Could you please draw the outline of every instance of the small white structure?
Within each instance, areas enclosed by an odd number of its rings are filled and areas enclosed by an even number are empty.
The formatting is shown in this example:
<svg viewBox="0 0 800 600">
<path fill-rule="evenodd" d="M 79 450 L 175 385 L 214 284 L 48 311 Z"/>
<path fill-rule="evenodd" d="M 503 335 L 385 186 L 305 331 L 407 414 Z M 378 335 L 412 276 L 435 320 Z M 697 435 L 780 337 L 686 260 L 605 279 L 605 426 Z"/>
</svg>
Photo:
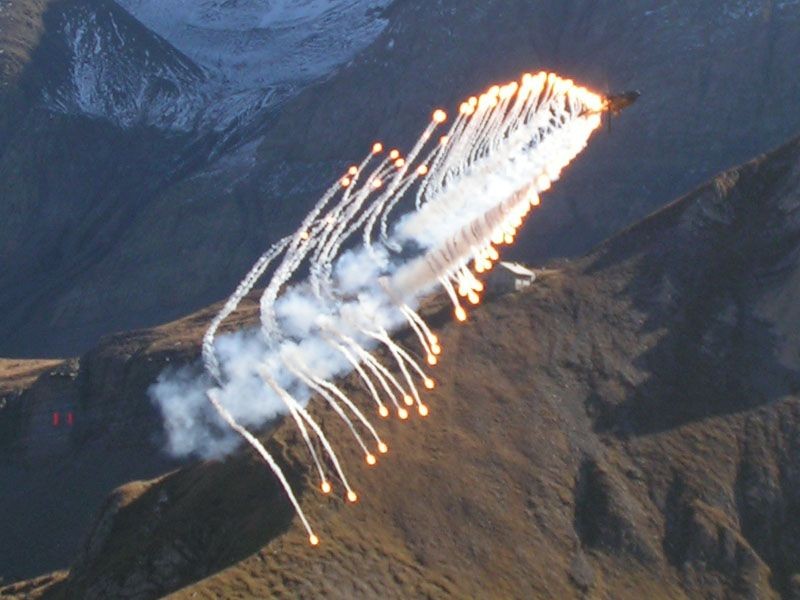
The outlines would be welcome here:
<svg viewBox="0 0 800 600">
<path fill-rule="evenodd" d="M 501 294 L 519 291 L 530 287 L 536 279 L 536 275 L 534 271 L 520 263 L 507 261 L 500 261 L 497 267 L 491 273 L 487 279 L 487 292 L 495 294 Z"/>
</svg>

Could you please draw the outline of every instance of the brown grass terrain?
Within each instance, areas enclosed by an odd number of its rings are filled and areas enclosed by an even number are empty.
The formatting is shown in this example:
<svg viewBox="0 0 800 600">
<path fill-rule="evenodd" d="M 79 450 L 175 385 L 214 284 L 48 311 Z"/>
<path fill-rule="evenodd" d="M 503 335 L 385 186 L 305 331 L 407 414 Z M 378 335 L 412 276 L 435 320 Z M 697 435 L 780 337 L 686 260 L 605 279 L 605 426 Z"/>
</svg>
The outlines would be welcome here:
<svg viewBox="0 0 800 600">
<path fill-rule="evenodd" d="M 312 409 L 341 453 L 361 501 L 346 506 L 340 490 L 329 498 L 318 493 L 303 445 L 288 421 L 263 438 L 290 474 L 302 504 L 323 541 L 314 549 L 267 469 L 247 450 L 220 462 L 199 463 L 152 481 L 122 488 L 110 498 L 67 578 L 39 589 L 45 598 L 150 598 L 172 593 L 175 598 L 322 597 L 404 598 L 793 598 L 800 594 L 800 336 L 796 291 L 800 282 L 800 143 L 796 143 L 721 177 L 605 244 L 585 259 L 550 271 L 528 291 L 494 299 L 472 313 L 468 325 L 456 326 L 438 298 L 426 306 L 426 315 L 439 332 L 445 356 L 435 371 L 438 387 L 428 394 L 430 417 L 380 423 L 391 452 L 369 469 L 335 416 L 312 401 Z M 151 334 L 166 345 L 173 334 L 196 349 L 202 318 L 188 318 Z M 364 407 L 369 405 L 354 376 L 342 383 Z M 242 310 L 241 324 L 254 318 L 253 305 Z"/>
<path fill-rule="evenodd" d="M 59 365 L 62 361 L 58 360 L 16 359 L 4 359 L 0 358 L 0 396 L 29 388 L 31 385 L 42 373 Z"/>
</svg>

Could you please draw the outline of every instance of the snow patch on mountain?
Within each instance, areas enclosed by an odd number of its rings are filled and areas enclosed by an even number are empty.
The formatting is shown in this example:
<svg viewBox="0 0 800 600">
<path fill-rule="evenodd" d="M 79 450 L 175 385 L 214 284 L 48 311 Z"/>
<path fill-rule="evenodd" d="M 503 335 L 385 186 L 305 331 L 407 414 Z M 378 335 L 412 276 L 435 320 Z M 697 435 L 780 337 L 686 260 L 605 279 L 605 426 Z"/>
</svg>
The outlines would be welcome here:
<svg viewBox="0 0 800 600">
<path fill-rule="evenodd" d="M 60 43 L 69 50 L 69 58 L 44 86 L 43 94 L 47 106 L 53 110 L 108 119 L 121 126 L 149 125 L 172 131 L 215 131 L 221 133 L 222 144 L 258 118 L 264 111 L 283 102 L 314 81 L 329 75 L 379 35 L 388 22 L 379 15 L 392 0 L 169 0 L 124 0 L 95 2 L 78 0 L 65 6 L 59 33 Z"/>
<path fill-rule="evenodd" d="M 308 83 L 327 75 L 373 41 L 388 24 L 381 14 L 392 0 L 171 0 L 116 0 L 121 6 L 200 65 L 219 74 L 228 84 L 239 90 L 277 86 L 296 90 Z"/>
<path fill-rule="evenodd" d="M 61 63 L 51 65 L 43 91 L 45 103 L 53 110 L 108 119 L 123 127 L 145 124 L 173 130 L 193 130 L 197 125 L 208 99 L 204 90 L 208 79 L 202 69 L 113 4 L 94 5 L 75 3 L 67 8 L 62 16 L 59 41 L 69 50 Z"/>
</svg>

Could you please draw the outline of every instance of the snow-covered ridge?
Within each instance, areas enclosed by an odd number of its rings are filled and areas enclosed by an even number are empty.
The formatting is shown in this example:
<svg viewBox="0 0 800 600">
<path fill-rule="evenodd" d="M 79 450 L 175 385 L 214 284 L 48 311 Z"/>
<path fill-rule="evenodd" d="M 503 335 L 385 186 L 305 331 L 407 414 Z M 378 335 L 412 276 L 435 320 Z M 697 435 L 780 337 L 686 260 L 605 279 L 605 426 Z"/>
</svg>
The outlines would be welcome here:
<svg viewBox="0 0 800 600">
<path fill-rule="evenodd" d="M 124 127 L 145 124 L 173 130 L 191 130 L 197 126 L 199 117 L 206 103 L 204 88 L 209 80 L 202 69 L 113 4 L 74 3 L 63 12 L 60 33 L 69 55 L 62 57 L 64 67 L 52 70 L 43 92 L 50 109 L 108 119 Z"/>
</svg>

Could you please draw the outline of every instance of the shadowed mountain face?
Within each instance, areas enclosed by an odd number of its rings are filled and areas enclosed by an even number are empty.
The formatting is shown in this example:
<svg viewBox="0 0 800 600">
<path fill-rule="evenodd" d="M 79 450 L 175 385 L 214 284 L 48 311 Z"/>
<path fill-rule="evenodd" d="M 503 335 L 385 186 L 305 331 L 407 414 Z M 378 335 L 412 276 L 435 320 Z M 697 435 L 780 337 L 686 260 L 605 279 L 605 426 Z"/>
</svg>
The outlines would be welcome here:
<svg viewBox="0 0 800 600">
<path fill-rule="evenodd" d="M 532 260 L 578 254 L 726 167 L 775 146 L 800 127 L 795 101 L 800 94 L 800 4 L 792 0 L 737 0 L 700 4 L 695 2 L 489 1 L 481 2 L 397 0 L 384 13 L 389 23 L 373 44 L 323 82 L 263 114 L 245 106 L 222 138 L 252 141 L 231 150 L 213 137 L 198 144 L 195 131 L 167 135 L 156 119 L 142 121 L 157 129 L 123 128 L 134 87 L 110 87 L 120 100 L 90 94 L 91 106 L 119 108 L 102 119 L 52 117 L 52 112 L 37 112 L 32 121 L 14 118 L 12 144 L 0 143 L 0 201 L 16 218 L 0 225 L 0 255 L 9 266 L 1 288 L 0 355 L 73 355 L 89 347 L 102 332 L 162 322 L 224 297 L 267 244 L 290 229 L 347 162 L 360 158 L 375 139 L 406 149 L 436 106 L 448 107 L 494 82 L 516 78 L 525 71 L 551 68 L 599 90 L 641 89 L 641 100 L 613 122 L 611 133 L 599 133 L 579 161 L 570 168 L 515 251 Z M 108 42 L 100 56 L 124 66 L 126 86 L 150 73 L 153 103 L 141 108 L 141 115 L 160 115 L 159 106 L 188 128 L 192 108 L 215 102 L 196 91 L 203 74 L 185 57 L 108 2 L 92 6 L 104 16 L 84 20 Z M 111 22 L 127 24 L 121 30 L 132 41 L 117 47 Z M 38 74 L 41 65 L 20 59 L 15 64 Z M 50 1 L 51 11 L 64 5 L 84 6 L 80 1 Z M 68 54 L 47 57 L 54 64 L 70 64 Z M 228 3 L 229 10 L 252 9 L 252 3 Z M 46 3 L 27 0 L 13 4 L 42 8 Z M 157 74 L 175 74 L 157 86 Z M 56 20 L 50 35 L 63 38 Z M 45 89 L 34 85 L 32 103 Z M 35 137 L 39 150 L 33 153 L 28 142 Z M 35 35 L 25 48 L 39 48 Z"/>
<path fill-rule="evenodd" d="M 268 471 L 249 451 L 220 462 L 199 463 L 150 482 L 137 482 L 119 489 L 109 499 L 68 575 L 5 589 L 50 597 L 155 597 L 175 590 L 180 598 L 235 596 L 420 597 L 539 597 L 657 598 L 704 597 L 794 598 L 800 591 L 800 396 L 800 345 L 796 296 L 800 279 L 800 145 L 799 139 L 765 157 L 724 174 L 604 244 L 582 260 L 544 271 L 530 290 L 497 298 L 473 312 L 467 325 L 454 325 L 444 298 L 433 299 L 424 311 L 437 329 L 444 350 L 428 419 L 380 423 L 391 452 L 369 470 L 336 417 L 315 403 L 314 412 L 343 456 L 361 501 L 355 506 L 318 494 L 300 437 L 289 422 L 279 425 L 267 444 L 286 468 L 323 543 L 313 549 Z M 186 319 L 139 338 L 184 341 L 184 360 L 198 351 L 202 319 Z M 369 402 L 352 376 L 342 383 L 364 407 Z M 239 323 L 256 321 L 254 304 L 241 310 Z"/>
<path fill-rule="evenodd" d="M 0 203 L 4 216 L 0 230 L 0 313 L 0 334 L 4 339 L 0 353 L 62 355 L 74 353 L 76 340 L 99 336 L 109 330 L 88 313 L 72 324 L 73 315 L 52 304 L 53 299 L 81 286 L 75 284 L 122 238 L 132 218 L 163 188 L 197 161 L 197 149 L 205 144 L 190 133 L 192 116 L 202 98 L 195 91 L 205 76 L 195 65 L 111 2 L 75 0 L 29 1 L 6 4 L 0 14 L 0 63 L 4 66 L 0 85 Z"/>
</svg>

